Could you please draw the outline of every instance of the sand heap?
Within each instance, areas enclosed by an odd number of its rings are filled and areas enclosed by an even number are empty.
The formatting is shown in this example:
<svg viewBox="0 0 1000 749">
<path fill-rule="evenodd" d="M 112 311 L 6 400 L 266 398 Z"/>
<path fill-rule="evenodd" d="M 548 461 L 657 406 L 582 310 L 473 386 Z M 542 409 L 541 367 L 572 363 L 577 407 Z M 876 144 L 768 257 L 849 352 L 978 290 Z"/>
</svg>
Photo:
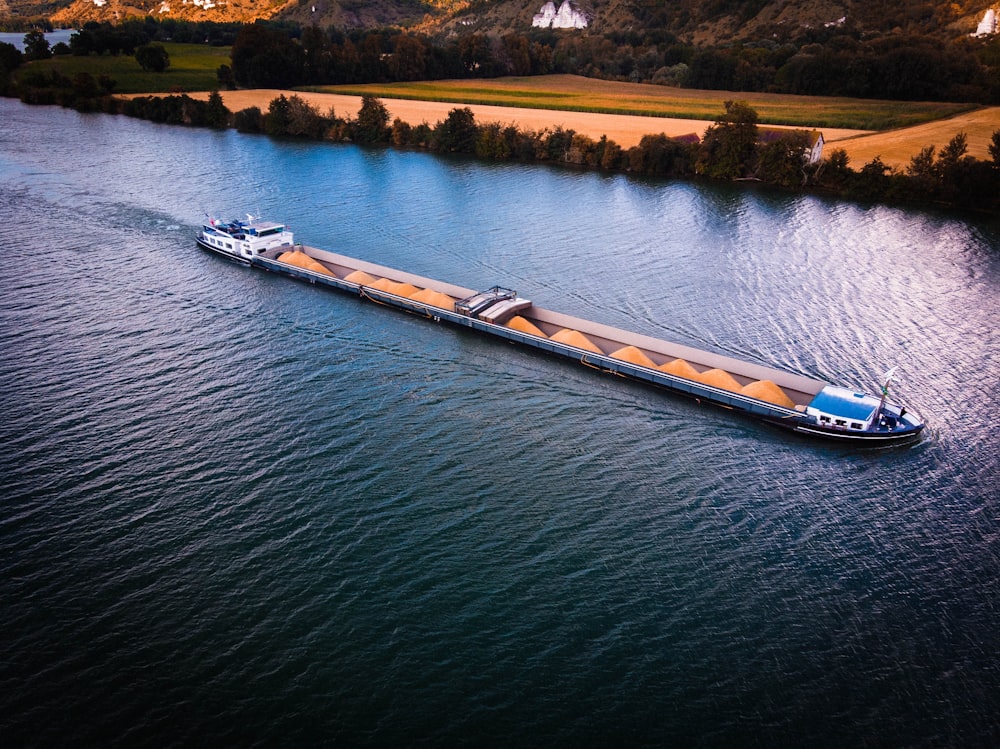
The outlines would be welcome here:
<svg viewBox="0 0 1000 749">
<path fill-rule="evenodd" d="M 795 408 L 795 404 L 780 387 L 770 380 L 761 380 L 750 383 L 742 388 L 741 393 L 750 397 L 790 409 Z"/>
<path fill-rule="evenodd" d="M 448 310 L 454 310 L 454 304 L 455 300 L 447 294 L 429 289 L 423 289 L 410 296 L 410 299 L 426 304 Z"/>
<path fill-rule="evenodd" d="M 365 272 L 360 270 L 356 270 L 344 277 L 347 281 L 361 285 L 372 285 L 376 280 L 376 278 Z"/>
<path fill-rule="evenodd" d="M 300 250 L 297 249 L 293 251 L 282 253 L 278 258 L 279 261 L 304 269 L 337 277 L 334 273 L 315 259 Z"/>
<path fill-rule="evenodd" d="M 676 359 L 657 368 L 662 371 L 682 378 L 694 380 L 722 389 L 740 393 L 746 396 L 787 408 L 793 408 L 797 406 L 780 387 L 770 380 L 756 381 L 742 387 L 731 374 L 720 369 L 712 369 L 700 374 L 693 366 L 683 359 Z"/>
<path fill-rule="evenodd" d="M 396 282 L 386 278 L 381 278 L 367 285 L 373 288 L 400 296 L 408 298 L 417 293 L 420 289 L 412 284 Z"/>
<path fill-rule="evenodd" d="M 345 280 L 414 300 L 418 302 L 448 310 L 453 310 L 455 299 L 447 294 L 430 289 L 422 289 L 411 284 L 393 281 L 387 278 L 377 278 L 361 270 L 356 270 L 345 276 Z"/>
<path fill-rule="evenodd" d="M 524 317 L 517 315 L 512 318 L 507 322 L 507 326 L 515 330 L 531 335 L 542 337 L 547 337 L 538 327 Z"/>
<path fill-rule="evenodd" d="M 573 329 L 564 328 L 552 335 L 551 340 L 579 348 L 599 354 L 605 353 L 599 348 L 588 338 L 583 334 Z"/>
<path fill-rule="evenodd" d="M 636 347 L 630 345 L 622 348 L 612 353 L 611 357 L 615 358 L 637 365 L 655 369 L 656 365 L 645 353 Z"/>
<path fill-rule="evenodd" d="M 708 370 L 698 375 L 695 379 L 705 384 L 721 389 L 727 390 L 733 392 L 739 392 L 743 389 L 740 384 L 732 375 L 725 371 L 717 368 Z"/>
<path fill-rule="evenodd" d="M 685 360 L 677 358 L 668 363 L 662 364 L 657 368 L 662 371 L 675 376 L 690 379 L 697 379 L 698 373 L 696 369 Z"/>
</svg>

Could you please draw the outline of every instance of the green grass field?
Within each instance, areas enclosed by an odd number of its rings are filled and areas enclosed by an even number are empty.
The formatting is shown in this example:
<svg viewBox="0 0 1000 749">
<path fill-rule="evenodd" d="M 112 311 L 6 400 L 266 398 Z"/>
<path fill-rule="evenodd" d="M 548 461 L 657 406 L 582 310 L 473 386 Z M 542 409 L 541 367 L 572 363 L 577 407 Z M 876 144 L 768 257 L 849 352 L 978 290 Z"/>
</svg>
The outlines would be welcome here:
<svg viewBox="0 0 1000 749">
<path fill-rule="evenodd" d="M 115 93 L 168 93 L 178 91 L 204 91 L 219 88 L 216 72 L 220 65 L 230 63 L 230 48 L 188 44 L 164 43 L 170 59 L 170 67 L 163 73 L 144 72 L 133 56 L 122 55 L 114 56 L 109 55 L 80 57 L 69 55 L 54 57 L 48 60 L 33 62 L 19 69 L 19 73 L 30 69 L 55 70 L 71 79 L 79 73 L 86 72 L 95 77 L 107 75 L 116 81 Z"/>
<path fill-rule="evenodd" d="M 314 87 L 310 91 L 432 101 L 678 118 L 715 121 L 721 114 L 720 102 L 729 99 L 746 100 L 758 112 L 761 122 L 815 127 L 882 130 L 919 124 L 944 118 L 975 109 L 976 105 L 932 102 L 908 102 L 754 93 L 740 93 L 669 88 L 647 84 L 628 84 L 564 75 L 552 75 L 526 78 L 506 78 L 476 81 L 447 81 Z"/>
</svg>

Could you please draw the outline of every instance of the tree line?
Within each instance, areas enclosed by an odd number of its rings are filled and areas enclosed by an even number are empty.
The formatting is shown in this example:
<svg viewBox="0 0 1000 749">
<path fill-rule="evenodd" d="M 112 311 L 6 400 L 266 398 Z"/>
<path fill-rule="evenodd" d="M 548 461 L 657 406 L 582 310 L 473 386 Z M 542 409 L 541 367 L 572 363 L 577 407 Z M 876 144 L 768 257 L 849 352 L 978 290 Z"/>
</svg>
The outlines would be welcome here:
<svg viewBox="0 0 1000 749">
<path fill-rule="evenodd" d="M 342 84 L 569 73 L 600 78 L 715 90 L 826 95 L 904 100 L 1000 102 L 1000 38 L 947 44 L 926 36 L 886 36 L 869 39 L 846 32 L 814 35 L 799 43 L 772 40 L 714 48 L 700 48 L 680 43 L 667 33 L 636 32 L 601 35 L 568 35 L 539 30 L 494 35 L 475 33 L 440 40 L 402 31 L 345 32 L 335 29 L 280 27 L 260 22 L 240 28 L 232 45 L 232 64 L 219 78 L 223 85 L 288 88 L 303 85 Z"/>
<path fill-rule="evenodd" d="M 56 45 L 52 52 L 78 55 L 133 54 L 140 46 L 169 41 L 231 46 L 231 64 L 218 70 L 220 85 L 289 88 L 302 85 L 347 84 L 568 73 L 598 78 L 714 90 L 845 96 L 863 98 L 1000 103 L 1000 36 L 946 43 L 932 37 L 915 34 L 891 34 L 869 37 L 851 26 L 800 30 L 796 36 L 701 48 L 681 42 L 669 32 L 655 26 L 655 13 L 647 30 L 597 34 L 562 34 L 548 28 L 494 35 L 476 32 L 440 38 L 399 30 L 344 30 L 271 21 L 248 24 L 181 21 L 148 17 L 116 24 L 88 22 L 64 45 Z"/>
</svg>

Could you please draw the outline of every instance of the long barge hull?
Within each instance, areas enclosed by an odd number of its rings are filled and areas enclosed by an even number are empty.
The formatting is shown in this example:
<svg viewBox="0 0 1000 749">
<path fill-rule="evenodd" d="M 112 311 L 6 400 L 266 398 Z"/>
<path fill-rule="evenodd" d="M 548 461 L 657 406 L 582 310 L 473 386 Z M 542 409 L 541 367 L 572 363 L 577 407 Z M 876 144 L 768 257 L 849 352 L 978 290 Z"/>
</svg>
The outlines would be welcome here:
<svg viewBox="0 0 1000 749">
<path fill-rule="evenodd" d="M 710 404 L 737 411 L 776 426 L 809 436 L 874 445 L 892 443 L 917 437 L 924 424 L 897 406 L 891 406 L 899 418 L 894 427 L 861 431 L 822 425 L 804 409 L 827 386 L 826 382 L 645 336 L 530 305 L 522 314 L 544 335 L 535 335 L 442 306 L 412 299 L 405 295 L 371 285 L 373 281 L 383 280 L 440 293 L 455 301 L 476 297 L 476 291 L 315 248 L 298 245 L 294 249 L 319 264 L 306 267 L 290 260 L 287 245 L 252 256 L 249 265 L 299 280 L 335 289 L 397 309 L 489 335 L 657 387 Z M 796 404 L 790 408 L 736 392 L 632 362 L 610 355 L 624 347 L 636 347 L 654 361 L 683 360 L 702 367 L 702 371 L 717 369 L 732 375 L 741 386 L 764 380 L 775 384 Z M 580 331 L 601 353 L 553 340 L 547 335 L 558 330 Z M 348 279 L 361 273 L 368 275 L 363 282 Z"/>
</svg>

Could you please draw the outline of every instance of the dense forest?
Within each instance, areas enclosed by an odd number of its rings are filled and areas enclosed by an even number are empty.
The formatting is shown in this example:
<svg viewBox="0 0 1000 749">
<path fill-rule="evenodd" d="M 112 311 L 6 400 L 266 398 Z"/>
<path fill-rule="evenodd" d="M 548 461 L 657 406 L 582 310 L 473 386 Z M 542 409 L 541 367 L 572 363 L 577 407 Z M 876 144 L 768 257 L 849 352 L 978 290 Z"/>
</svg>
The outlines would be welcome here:
<svg viewBox="0 0 1000 749">
<path fill-rule="evenodd" d="M 839 29 L 816 31 L 796 43 L 772 42 L 701 49 L 679 42 L 667 33 L 635 32 L 594 35 L 564 35 L 548 30 L 497 35 L 474 33 L 440 42 L 415 34 L 396 31 L 346 32 L 309 27 L 299 30 L 256 24 L 243 27 L 233 40 L 232 71 L 235 84 L 255 87 L 380 82 L 566 73 L 624 81 L 645 82 L 689 88 L 909 100 L 1000 102 L 1000 39 L 949 44 L 930 37 L 893 35 L 868 40 Z"/>
</svg>

